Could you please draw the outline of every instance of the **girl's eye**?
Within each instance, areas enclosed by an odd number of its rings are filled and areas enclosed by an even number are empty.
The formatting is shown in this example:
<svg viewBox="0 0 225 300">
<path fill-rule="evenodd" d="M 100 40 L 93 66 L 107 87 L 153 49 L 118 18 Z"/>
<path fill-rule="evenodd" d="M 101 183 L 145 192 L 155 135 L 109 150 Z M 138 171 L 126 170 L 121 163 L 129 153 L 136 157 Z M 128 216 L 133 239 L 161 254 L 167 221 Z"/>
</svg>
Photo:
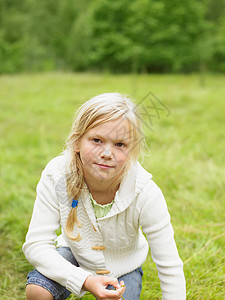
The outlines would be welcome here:
<svg viewBox="0 0 225 300">
<path fill-rule="evenodd" d="M 116 146 L 120 148 L 125 146 L 125 144 L 121 142 L 119 142 L 115 144 Z"/>
<path fill-rule="evenodd" d="M 97 138 L 95 138 L 94 137 L 93 142 L 98 144 L 101 143 L 101 140 Z"/>
</svg>

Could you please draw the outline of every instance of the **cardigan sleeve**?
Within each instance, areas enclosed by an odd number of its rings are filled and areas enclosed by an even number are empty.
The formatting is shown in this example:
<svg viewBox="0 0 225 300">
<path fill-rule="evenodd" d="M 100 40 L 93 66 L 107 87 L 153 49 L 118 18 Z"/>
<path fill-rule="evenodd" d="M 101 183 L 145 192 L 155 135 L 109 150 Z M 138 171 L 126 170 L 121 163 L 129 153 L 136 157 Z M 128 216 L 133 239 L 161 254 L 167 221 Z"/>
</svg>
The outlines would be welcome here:
<svg viewBox="0 0 225 300">
<path fill-rule="evenodd" d="M 60 227 L 60 218 L 59 205 L 54 186 L 53 180 L 49 174 L 44 170 L 37 187 L 37 196 L 35 202 L 32 216 L 25 242 L 23 246 L 23 251 L 28 261 L 41 273 L 45 276 L 57 282 L 68 289 L 78 297 L 84 294 L 82 287 L 85 280 L 91 274 L 79 267 L 74 266 L 64 258 L 56 251 L 55 242 L 56 235 L 55 231 Z"/>
<path fill-rule="evenodd" d="M 170 221 L 170 217 L 164 197 L 159 187 L 155 184 L 153 180 L 150 180 L 143 189 L 142 193 L 142 206 L 140 212 L 140 223 L 143 231 L 146 235 L 151 251 L 152 258 L 156 265 L 161 285 L 163 300 L 182 300 L 186 299 L 186 291 L 185 280 L 183 270 L 183 264 L 179 256 L 175 242 L 173 229 Z"/>
</svg>

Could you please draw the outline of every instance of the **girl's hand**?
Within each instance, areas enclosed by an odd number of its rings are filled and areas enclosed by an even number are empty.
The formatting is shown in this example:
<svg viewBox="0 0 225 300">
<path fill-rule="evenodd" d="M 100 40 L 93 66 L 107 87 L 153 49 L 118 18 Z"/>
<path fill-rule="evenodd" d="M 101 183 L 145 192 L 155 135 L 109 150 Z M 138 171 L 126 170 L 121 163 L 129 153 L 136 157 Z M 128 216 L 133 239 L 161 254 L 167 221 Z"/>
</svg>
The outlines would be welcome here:
<svg viewBox="0 0 225 300">
<path fill-rule="evenodd" d="M 88 276 L 83 285 L 83 288 L 88 291 L 92 294 L 99 300 L 109 300 L 113 299 L 116 300 L 120 300 L 125 290 L 125 286 L 123 281 L 119 282 L 121 283 L 119 284 L 117 279 L 108 277 L 106 276 Z M 115 290 L 112 290 L 106 289 L 108 285 L 111 285 L 115 287 Z"/>
</svg>

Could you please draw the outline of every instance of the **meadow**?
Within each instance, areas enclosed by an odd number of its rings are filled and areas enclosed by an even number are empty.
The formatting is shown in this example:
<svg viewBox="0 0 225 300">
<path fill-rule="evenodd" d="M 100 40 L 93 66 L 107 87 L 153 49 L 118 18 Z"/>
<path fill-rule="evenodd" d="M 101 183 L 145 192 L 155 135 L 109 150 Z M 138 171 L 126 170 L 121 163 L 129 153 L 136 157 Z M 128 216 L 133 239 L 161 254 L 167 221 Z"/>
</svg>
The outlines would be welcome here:
<svg viewBox="0 0 225 300">
<path fill-rule="evenodd" d="M 26 260 L 21 249 L 28 228 L 36 193 L 35 189 L 42 170 L 49 160 L 61 152 L 72 122 L 74 112 L 81 103 L 93 96 L 105 92 L 119 92 L 131 95 L 136 100 L 142 114 L 146 141 L 146 145 L 140 160 L 148 171 L 153 174 L 153 178 L 162 190 L 166 199 L 175 233 L 175 238 L 180 255 L 184 263 L 184 269 L 187 285 L 187 299 L 225 299 L 225 190 L 225 171 L 224 167 L 225 157 L 225 75 L 207 74 L 202 85 L 199 75 L 120 75 L 80 73 L 46 73 L 42 74 L 4 75 L 0 77 L 0 191 L 0 300 L 18 300 L 25 299 L 25 292 L 26 275 L 32 268 Z M 143 290 L 141 296 L 141 300 L 161 299 L 161 291 L 156 268 L 149 255 L 144 265 Z M 94 299 L 91 295 L 85 295 L 83 300 Z M 69 299 L 76 299 L 74 295 Z"/>
</svg>

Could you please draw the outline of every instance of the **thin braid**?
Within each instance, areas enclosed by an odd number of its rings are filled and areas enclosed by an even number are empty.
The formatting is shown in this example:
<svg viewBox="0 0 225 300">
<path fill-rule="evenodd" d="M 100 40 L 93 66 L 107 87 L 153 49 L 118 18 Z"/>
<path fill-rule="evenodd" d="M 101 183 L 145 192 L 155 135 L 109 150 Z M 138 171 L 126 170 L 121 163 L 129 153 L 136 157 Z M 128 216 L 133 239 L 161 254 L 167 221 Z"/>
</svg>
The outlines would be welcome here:
<svg viewBox="0 0 225 300">
<path fill-rule="evenodd" d="M 68 174 L 67 180 L 67 184 L 68 194 L 74 198 L 74 199 L 78 199 L 81 193 L 82 188 L 84 184 L 84 180 L 82 166 L 77 154 L 75 154 L 74 158 L 71 162 L 70 166 L 71 170 L 73 170 L 69 176 Z M 77 213 L 77 205 L 76 207 L 72 207 L 68 216 L 65 228 L 65 231 L 68 237 L 72 240 L 77 241 L 81 240 L 81 237 L 79 232 L 75 238 L 73 234 L 74 225 L 77 225 L 80 229 L 82 225 L 79 223 Z"/>
<path fill-rule="evenodd" d="M 75 223 L 80 229 L 81 225 L 78 220 L 77 213 L 77 205 L 76 207 L 72 207 L 70 212 L 68 216 L 65 228 L 67 236 L 72 240 L 75 241 L 80 241 L 81 239 L 80 233 L 75 237 L 73 234 L 73 230 Z"/>
</svg>

